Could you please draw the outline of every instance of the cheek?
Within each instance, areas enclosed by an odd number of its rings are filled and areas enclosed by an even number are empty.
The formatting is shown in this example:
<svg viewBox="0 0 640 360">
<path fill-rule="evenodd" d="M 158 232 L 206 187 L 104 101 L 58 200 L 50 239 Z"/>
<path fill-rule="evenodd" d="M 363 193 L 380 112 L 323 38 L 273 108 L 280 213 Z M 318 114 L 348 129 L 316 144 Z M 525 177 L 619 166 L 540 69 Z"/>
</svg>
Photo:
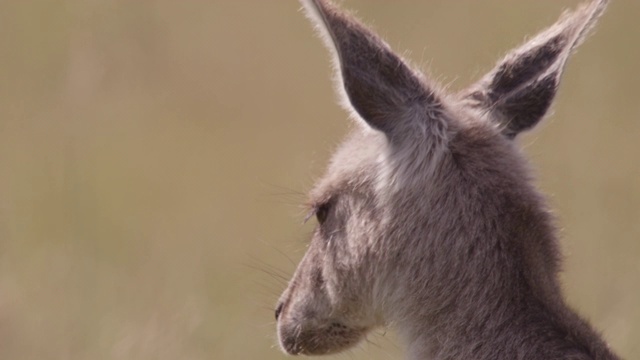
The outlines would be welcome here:
<svg viewBox="0 0 640 360">
<path fill-rule="evenodd" d="M 344 240 L 338 236 L 334 235 L 331 239 L 326 239 L 320 236 L 314 237 L 312 245 L 317 251 L 317 269 L 312 273 L 308 274 L 308 278 L 313 285 L 314 291 L 318 291 L 326 293 L 330 303 L 334 306 L 339 306 L 345 291 L 349 291 L 351 282 L 353 266 L 350 256 L 342 244 Z"/>
<path fill-rule="evenodd" d="M 361 225 L 358 221 L 354 220 L 347 223 L 345 229 L 335 236 L 331 248 L 327 250 L 334 255 L 334 260 L 333 267 L 344 275 L 350 278 L 355 278 L 359 280 L 367 270 L 374 254 L 372 241 L 368 230 Z"/>
<path fill-rule="evenodd" d="M 372 242 L 368 234 L 371 229 L 371 221 L 367 212 L 358 211 L 356 216 L 345 216 L 346 211 L 342 211 L 337 215 L 332 216 L 315 232 L 311 246 L 317 250 L 321 260 L 321 268 L 324 287 L 332 304 L 338 308 L 366 305 L 372 279 L 371 266 L 371 256 L 373 256 L 371 249 Z"/>
<path fill-rule="evenodd" d="M 363 261 L 367 261 L 358 252 L 354 251 L 348 243 L 348 239 L 342 239 L 336 238 L 334 244 L 326 247 L 326 251 L 322 266 L 322 275 L 324 288 L 330 300 L 331 304 L 335 307 L 337 311 L 343 311 L 345 307 L 362 306 L 364 296 L 367 292 L 369 280 L 366 275 L 367 271 L 363 268 Z"/>
</svg>

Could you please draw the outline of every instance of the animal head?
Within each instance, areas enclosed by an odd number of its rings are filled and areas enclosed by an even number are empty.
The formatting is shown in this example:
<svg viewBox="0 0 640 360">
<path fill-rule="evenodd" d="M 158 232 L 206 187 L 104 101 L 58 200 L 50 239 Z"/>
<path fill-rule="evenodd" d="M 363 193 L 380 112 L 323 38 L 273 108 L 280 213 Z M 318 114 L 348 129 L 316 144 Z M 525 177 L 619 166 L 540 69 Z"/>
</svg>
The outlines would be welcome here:
<svg viewBox="0 0 640 360">
<path fill-rule="evenodd" d="M 541 199 L 529 180 L 527 166 L 513 139 L 523 131 L 533 128 L 545 116 L 556 93 L 568 57 L 584 39 L 606 6 L 607 0 L 593 1 L 564 16 L 555 24 L 503 58 L 485 77 L 458 94 L 448 94 L 395 53 L 379 36 L 327 0 L 302 0 L 302 4 L 333 56 L 337 89 L 357 125 L 333 156 L 326 172 L 310 193 L 309 208 L 318 221 L 306 253 L 279 302 L 276 312 L 279 339 L 283 349 L 290 354 L 326 354 L 342 351 L 359 342 L 374 327 L 391 323 L 402 324 L 408 333 L 416 321 L 434 323 L 465 306 L 460 299 L 480 299 L 490 293 L 500 298 L 504 288 L 515 287 L 525 279 L 537 291 L 548 294 L 556 290 L 557 255 L 551 222 Z"/>
</svg>

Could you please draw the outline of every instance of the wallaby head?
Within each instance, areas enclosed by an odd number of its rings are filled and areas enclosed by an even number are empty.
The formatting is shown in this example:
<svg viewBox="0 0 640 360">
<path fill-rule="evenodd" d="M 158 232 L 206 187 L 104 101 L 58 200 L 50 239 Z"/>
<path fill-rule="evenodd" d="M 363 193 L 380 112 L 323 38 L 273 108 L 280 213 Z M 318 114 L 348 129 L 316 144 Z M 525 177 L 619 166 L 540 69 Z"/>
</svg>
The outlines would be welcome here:
<svg viewBox="0 0 640 360">
<path fill-rule="evenodd" d="M 564 304 L 557 281 L 559 256 L 552 221 L 541 197 L 531 183 L 526 163 L 513 140 L 520 133 L 535 126 L 544 117 L 554 97 L 568 57 L 584 39 L 606 7 L 607 0 L 596 0 L 562 17 L 556 24 L 506 56 L 488 75 L 459 94 L 447 94 L 392 51 L 384 41 L 352 17 L 325 0 L 302 0 L 304 8 L 334 55 L 337 87 L 358 125 L 334 155 L 326 174 L 311 192 L 310 207 L 318 222 L 306 253 L 277 306 L 278 335 L 282 348 L 289 354 L 325 354 L 338 352 L 357 344 L 373 327 L 393 325 L 408 344 L 410 358 L 446 359 L 557 359 L 616 358 L 593 330 Z"/>
</svg>

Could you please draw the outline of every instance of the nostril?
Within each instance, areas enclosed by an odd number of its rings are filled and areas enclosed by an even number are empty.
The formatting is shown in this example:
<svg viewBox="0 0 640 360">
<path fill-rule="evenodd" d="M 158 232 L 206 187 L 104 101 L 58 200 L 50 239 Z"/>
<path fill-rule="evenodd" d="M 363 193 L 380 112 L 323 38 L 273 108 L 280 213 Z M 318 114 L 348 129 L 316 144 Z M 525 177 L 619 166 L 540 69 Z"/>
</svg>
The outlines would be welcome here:
<svg viewBox="0 0 640 360">
<path fill-rule="evenodd" d="M 275 317 L 276 321 L 277 321 L 282 311 L 283 307 L 283 303 L 279 303 L 276 308 L 275 313 Z"/>
</svg>

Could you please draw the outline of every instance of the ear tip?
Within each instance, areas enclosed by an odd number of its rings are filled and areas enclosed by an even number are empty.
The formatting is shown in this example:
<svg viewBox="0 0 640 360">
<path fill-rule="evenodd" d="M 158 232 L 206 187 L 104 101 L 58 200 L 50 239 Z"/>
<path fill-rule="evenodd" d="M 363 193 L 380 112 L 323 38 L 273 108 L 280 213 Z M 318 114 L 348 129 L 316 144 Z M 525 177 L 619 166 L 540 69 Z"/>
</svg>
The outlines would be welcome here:
<svg viewBox="0 0 640 360">
<path fill-rule="evenodd" d="M 583 43 L 586 38 L 591 34 L 597 22 L 606 10 L 611 0 L 593 0 L 593 1 L 585 5 L 579 10 L 577 12 L 577 32 L 573 47 L 574 48 Z"/>
<path fill-rule="evenodd" d="M 584 11 L 589 14 L 590 22 L 600 17 L 604 13 L 611 1 L 609 0 L 594 0 L 584 6 Z"/>
<path fill-rule="evenodd" d="M 602 15 L 610 3 L 612 1 L 608 0 L 594 0 L 590 6 L 593 7 L 593 16 L 597 17 L 601 15 Z"/>
<path fill-rule="evenodd" d="M 323 0 L 299 0 L 299 1 L 307 11 L 315 11 L 323 13 L 328 11 L 329 9 L 333 7 L 333 3 L 332 5 L 329 1 Z"/>
</svg>

